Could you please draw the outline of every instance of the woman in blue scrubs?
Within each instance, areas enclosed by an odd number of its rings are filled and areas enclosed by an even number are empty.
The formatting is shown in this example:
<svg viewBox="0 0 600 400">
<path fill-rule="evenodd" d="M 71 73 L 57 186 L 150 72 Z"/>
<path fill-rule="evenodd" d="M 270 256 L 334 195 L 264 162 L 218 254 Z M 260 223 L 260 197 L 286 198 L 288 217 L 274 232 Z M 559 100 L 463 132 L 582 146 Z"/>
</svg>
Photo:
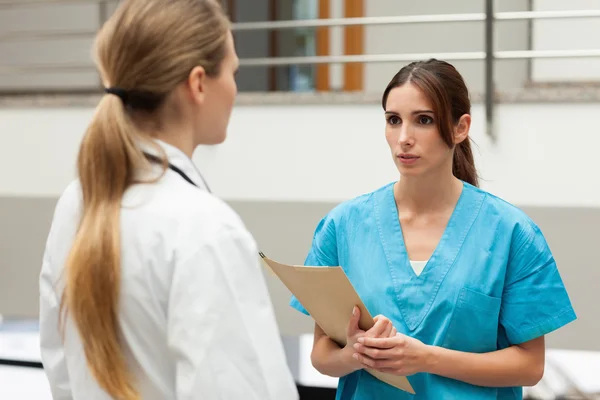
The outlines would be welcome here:
<svg viewBox="0 0 600 400">
<path fill-rule="evenodd" d="M 383 95 L 386 124 L 385 135 L 400 176 L 398 181 L 339 205 L 319 222 L 305 265 L 317 266 L 342 266 L 370 313 L 384 316 L 398 333 L 391 336 L 389 328 L 374 332 L 361 332 L 356 325 L 357 317 L 352 318 L 348 330 L 348 344 L 342 349 L 328 338 L 317 324 L 311 358 L 314 366 L 324 374 L 340 377 L 337 399 L 522 399 L 522 386 L 534 386 L 543 376 L 545 353 L 544 335 L 577 319 L 545 238 L 536 224 L 518 208 L 479 188 L 469 138 L 471 120 L 469 94 L 463 79 L 453 66 L 443 61 L 430 60 L 408 64 L 394 76 Z M 365 368 L 408 377 L 417 395 L 399 390 L 373 377 Z M 297 299 L 293 298 L 290 305 L 307 314 Z"/>
</svg>

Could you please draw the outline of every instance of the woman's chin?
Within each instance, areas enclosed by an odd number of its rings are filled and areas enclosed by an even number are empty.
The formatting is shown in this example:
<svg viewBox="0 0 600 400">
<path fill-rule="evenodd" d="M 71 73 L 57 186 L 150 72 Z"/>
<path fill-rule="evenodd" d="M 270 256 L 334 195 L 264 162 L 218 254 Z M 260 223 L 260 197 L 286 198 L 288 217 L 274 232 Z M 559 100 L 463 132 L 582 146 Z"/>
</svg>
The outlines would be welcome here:
<svg viewBox="0 0 600 400">
<path fill-rule="evenodd" d="M 222 134 L 217 134 L 201 138 L 200 142 L 199 140 L 199 145 L 217 145 L 221 144 L 226 141 L 227 136 L 227 132 L 223 132 Z"/>
<path fill-rule="evenodd" d="M 423 174 L 423 168 L 422 168 L 415 166 L 407 166 L 403 164 L 397 164 L 397 168 L 400 174 L 404 176 L 415 176 L 413 177 L 419 176 Z"/>
</svg>

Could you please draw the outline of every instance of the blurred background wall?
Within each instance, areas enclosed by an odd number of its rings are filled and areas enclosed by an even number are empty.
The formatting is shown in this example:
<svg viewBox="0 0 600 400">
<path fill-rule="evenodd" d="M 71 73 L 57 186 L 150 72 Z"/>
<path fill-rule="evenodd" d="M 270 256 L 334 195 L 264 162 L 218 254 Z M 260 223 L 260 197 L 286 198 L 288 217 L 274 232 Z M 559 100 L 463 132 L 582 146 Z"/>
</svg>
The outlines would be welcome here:
<svg viewBox="0 0 600 400">
<path fill-rule="evenodd" d="M 377 188 L 398 178 L 384 139 L 384 120 L 379 97 L 390 78 L 405 62 L 368 63 L 242 67 L 238 81 L 240 96 L 232 116 L 228 142 L 220 146 L 199 149 L 194 158 L 217 195 L 225 199 L 242 217 L 265 253 L 286 263 L 303 263 L 317 221 L 338 203 Z M 503 59 L 495 61 L 494 139 L 486 131 L 484 61 L 454 61 L 472 91 L 473 109 L 472 135 L 483 188 L 523 208 L 545 232 L 580 319 L 549 338 L 551 347 L 600 350 L 597 339 L 600 325 L 596 317 L 600 276 L 596 252 L 600 222 L 599 137 L 600 116 L 600 57 L 550 59 L 546 58 Z M 77 148 L 98 99 L 100 85 L 91 57 L 92 38 L 99 25 L 114 9 L 116 2 L 75 1 L 52 4 L 40 0 L 16 4 L 0 3 L 0 315 L 37 316 L 37 280 L 45 241 L 56 200 L 74 175 Z M 484 23 L 480 21 L 420 23 L 392 25 L 249 31 L 235 32 L 237 50 L 242 59 L 273 57 L 470 52 L 485 52 Z M 484 0 L 376 0 L 250 0 L 226 1 L 234 23 L 303 19 L 485 13 Z M 533 51 L 599 49 L 600 18 L 496 20 L 494 31 L 495 51 Z M 598 0 L 503 0 L 494 2 L 496 13 L 600 9 Z M 312 331 L 310 320 L 287 307 L 289 292 L 275 279 L 266 273 L 281 330 L 288 335 Z"/>
</svg>

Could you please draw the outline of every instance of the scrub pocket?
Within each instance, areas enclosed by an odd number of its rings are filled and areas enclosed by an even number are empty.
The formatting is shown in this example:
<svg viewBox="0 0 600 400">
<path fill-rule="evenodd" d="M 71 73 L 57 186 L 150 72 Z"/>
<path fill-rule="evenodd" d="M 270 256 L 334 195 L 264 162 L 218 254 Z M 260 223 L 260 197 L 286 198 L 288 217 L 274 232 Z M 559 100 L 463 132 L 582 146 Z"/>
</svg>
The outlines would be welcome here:
<svg viewBox="0 0 600 400">
<path fill-rule="evenodd" d="M 499 325 L 499 315 L 501 304 L 501 298 L 492 297 L 465 287 L 462 287 L 458 300 L 445 336 L 442 347 L 454 350 L 466 352 L 479 353 L 493 351 L 497 349 L 497 340 Z"/>
</svg>

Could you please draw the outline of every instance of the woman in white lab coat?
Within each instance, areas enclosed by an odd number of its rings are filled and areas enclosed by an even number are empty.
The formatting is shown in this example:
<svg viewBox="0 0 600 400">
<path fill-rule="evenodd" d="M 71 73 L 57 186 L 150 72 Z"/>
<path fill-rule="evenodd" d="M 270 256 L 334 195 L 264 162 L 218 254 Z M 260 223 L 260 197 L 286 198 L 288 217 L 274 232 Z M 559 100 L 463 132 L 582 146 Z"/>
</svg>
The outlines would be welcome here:
<svg viewBox="0 0 600 400">
<path fill-rule="evenodd" d="M 257 246 L 237 215 L 226 204 L 211 194 L 190 158 L 196 146 L 222 143 L 236 93 L 234 74 L 239 66 L 228 21 L 217 0 L 141 0 L 124 2 L 97 35 L 96 57 L 106 90 L 82 141 L 77 162 L 79 178 L 68 187 L 58 202 L 47 243 L 40 279 L 40 319 L 42 359 L 55 400 L 211 399 L 280 400 L 297 399 L 297 391 L 288 367 L 259 263 Z"/>
</svg>

